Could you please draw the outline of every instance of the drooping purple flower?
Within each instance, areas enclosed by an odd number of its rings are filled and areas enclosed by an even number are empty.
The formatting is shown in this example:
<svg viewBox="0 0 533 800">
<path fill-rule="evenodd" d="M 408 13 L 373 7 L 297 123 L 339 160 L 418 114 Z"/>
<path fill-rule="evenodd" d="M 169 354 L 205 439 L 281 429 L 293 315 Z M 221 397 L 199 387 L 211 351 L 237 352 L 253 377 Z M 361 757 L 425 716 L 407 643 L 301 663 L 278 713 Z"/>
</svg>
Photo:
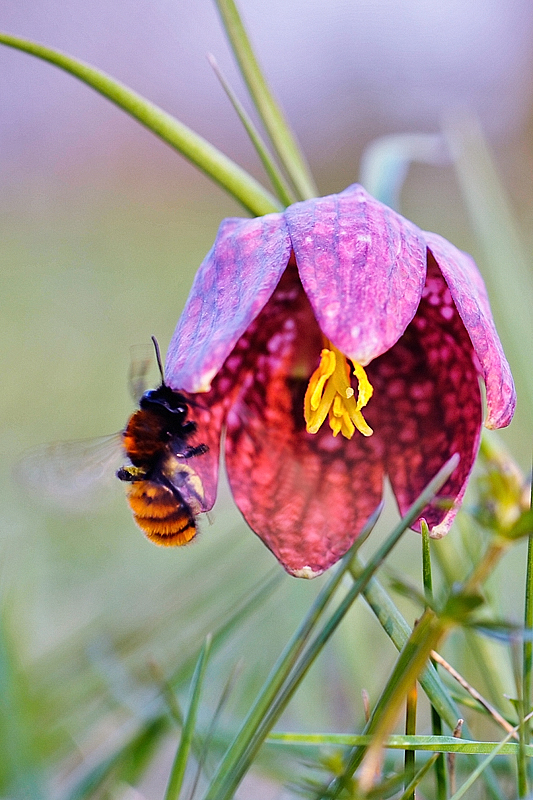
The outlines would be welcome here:
<svg viewBox="0 0 533 800">
<path fill-rule="evenodd" d="M 425 232 L 373 198 L 357 184 L 339 194 L 297 203 L 278 213 L 254 219 L 227 219 L 222 223 L 213 247 L 202 263 L 168 351 L 165 380 L 173 389 L 199 395 L 191 411 L 198 424 L 198 437 L 210 450 L 193 462 L 204 486 L 206 511 L 215 501 L 222 428 L 226 426 L 225 459 L 233 497 L 248 523 L 291 574 L 307 578 L 322 573 L 347 551 L 382 498 L 384 476 L 388 476 L 402 514 L 453 452 L 461 455 L 459 464 L 440 494 L 453 502 L 431 504 L 422 512 L 435 538 L 447 533 L 463 496 L 478 449 L 483 415 L 479 378 L 486 382 L 487 428 L 500 428 L 510 423 L 516 402 L 512 377 L 493 322 L 484 284 L 473 260 L 438 235 Z"/>
</svg>

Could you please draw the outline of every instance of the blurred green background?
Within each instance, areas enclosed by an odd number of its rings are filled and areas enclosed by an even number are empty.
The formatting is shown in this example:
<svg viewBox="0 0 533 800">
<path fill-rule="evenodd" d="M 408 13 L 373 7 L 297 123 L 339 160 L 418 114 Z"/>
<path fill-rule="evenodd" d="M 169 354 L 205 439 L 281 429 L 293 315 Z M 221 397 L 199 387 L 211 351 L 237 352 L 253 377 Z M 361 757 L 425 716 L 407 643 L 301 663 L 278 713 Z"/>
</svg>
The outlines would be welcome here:
<svg viewBox="0 0 533 800">
<path fill-rule="evenodd" d="M 127 383 L 130 347 L 157 335 L 164 352 L 197 269 L 223 217 L 243 214 L 238 206 L 173 152 L 98 95 L 50 66 L 6 48 L 0 50 L 0 225 L 2 378 L 0 447 L 2 487 L 0 513 L 3 642 L 0 656 L 4 703 L 0 739 L 8 757 L 0 771 L 1 791 L 15 797 L 62 796 L 88 762 L 119 740 L 126 725 L 143 714 L 160 687 L 152 664 L 168 675 L 194 654 L 207 630 L 216 628 L 277 564 L 244 524 L 224 486 L 211 521 L 203 520 L 201 536 L 191 547 L 170 552 L 152 547 L 135 528 L 120 485 L 112 486 L 93 511 L 69 515 L 37 502 L 10 479 L 13 467 L 26 449 L 43 442 L 98 436 L 120 430 L 132 409 Z M 434 163 L 417 163 L 407 172 L 399 210 L 423 228 L 436 231 L 474 255 L 487 281 L 494 313 L 520 391 L 516 420 L 501 436 L 522 467 L 529 471 L 533 425 L 531 412 L 532 184 L 533 8 L 527 0 L 448 2 L 274 2 L 242 1 L 241 6 L 260 59 L 306 151 L 321 192 L 339 191 L 359 178 L 362 154 L 377 137 L 400 133 L 440 133 L 445 123 L 450 142 L 462 141 L 456 115 L 478 120 L 488 142 L 505 196 L 494 194 L 481 139 L 471 137 L 469 145 L 480 160 L 475 176 L 444 147 Z M 99 66 L 175 114 L 262 179 L 250 146 L 204 56 L 211 51 L 244 98 L 214 7 L 208 2 L 120 2 L 30 0 L 1 4 L 0 28 L 57 47 Z M 312 673 L 282 724 L 290 728 L 350 730 L 363 719 L 360 684 L 374 696 L 394 657 L 393 648 L 361 602 Z M 244 661 L 229 705 L 227 726 L 244 708 L 320 585 L 283 576 L 267 602 L 236 632 L 211 666 L 213 703 L 239 657 Z M 494 579 L 508 615 L 520 617 L 522 589 L 513 577 L 521 568 L 525 552 L 517 547 Z M 395 569 L 418 576 L 420 538 L 408 533 L 395 556 Z M 159 796 L 173 748 L 164 751 L 147 781 L 146 797 Z M 275 781 L 240 790 L 242 797 L 281 797 Z M 384 533 L 396 515 L 391 497 L 378 529 Z M 476 197 L 486 203 L 483 220 L 470 213 Z"/>
</svg>

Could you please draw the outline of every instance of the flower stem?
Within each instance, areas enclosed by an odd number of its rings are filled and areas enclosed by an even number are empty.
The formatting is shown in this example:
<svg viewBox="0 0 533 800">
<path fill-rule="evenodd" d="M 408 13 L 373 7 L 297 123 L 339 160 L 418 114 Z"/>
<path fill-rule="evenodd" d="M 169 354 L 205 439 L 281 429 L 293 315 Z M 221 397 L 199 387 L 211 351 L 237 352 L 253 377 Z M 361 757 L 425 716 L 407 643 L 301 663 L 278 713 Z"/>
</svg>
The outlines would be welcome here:
<svg viewBox="0 0 533 800">
<path fill-rule="evenodd" d="M 408 693 L 406 703 L 405 735 L 416 735 L 417 699 L 417 685 L 415 681 Z M 404 761 L 405 788 L 406 792 L 415 775 L 416 770 L 415 751 L 405 750 Z M 412 792 L 406 795 L 404 792 L 405 800 L 415 800 L 415 792 L 413 787 Z"/>
<path fill-rule="evenodd" d="M 59 51 L 0 31 L 0 43 L 33 55 L 56 66 L 81 80 L 121 108 L 183 155 L 229 193 L 253 215 L 262 215 L 283 209 L 277 199 L 244 170 L 211 144 L 175 118 L 137 93 L 98 69 Z"/>
<path fill-rule="evenodd" d="M 533 630 L 533 535 L 529 535 L 528 539 L 527 562 L 525 596 L 524 625 L 527 632 Z M 523 694 L 524 710 L 526 715 L 530 713 L 532 685 L 533 655 L 533 642 L 529 636 L 524 637 L 523 652 Z M 524 731 L 529 741 L 529 725 Z"/>
<path fill-rule="evenodd" d="M 422 519 L 421 524 L 422 548 L 422 571 L 424 591 L 427 603 L 432 607 L 434 602 L 429 530 L 426 520 Z M 447 794 L 446 767 L 445 757 L 442 753 L 437 756 L 435 763 L 436 791 L 437 800 L 446 800 Z M 431 709 L 432 730 L 434 735 L 441 736 L 443 731 L 442 720 L 436 708 L 432 704 Z M 435 663 L 432 658 L 431 662 L 435 668 Z"/>
<path fill-rule="evenodd" d="M 220 69 L 213 55 L 208 55 L 208 60 L 220 83 L 245 129 L 259 157 L 277 195 L 281 203 L 285 206 L 291 205 L 295 200 L 287 183 L 263 139 L 235 93 Z"/>
</svg>

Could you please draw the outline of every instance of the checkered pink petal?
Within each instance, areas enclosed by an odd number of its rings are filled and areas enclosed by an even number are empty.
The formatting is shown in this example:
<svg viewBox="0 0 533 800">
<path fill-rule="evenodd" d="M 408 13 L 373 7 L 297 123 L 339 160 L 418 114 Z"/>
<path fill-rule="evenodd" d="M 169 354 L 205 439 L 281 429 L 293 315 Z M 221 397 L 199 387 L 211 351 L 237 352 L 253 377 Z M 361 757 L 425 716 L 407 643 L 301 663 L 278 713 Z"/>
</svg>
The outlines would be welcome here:
<svg viewBox="0 0 533 800">
<path fill-rule="evenodd" d="M 511 422 L 516 403 L 516 396 L 512 375 L 494 324 L 485 285 L 473 259 L 437 234 L 428 232 L 424 234 L 428 245 L 450 290 L 451 295 L 470 338 L 479 361 L 486 388 L 488 414 L 485 424 L 490 429 L 505 427 Z"/>
<path fill-rule="evenodd" d="M 289 260 L 290 243 L 283 214 L 272 214 L 255 219 L 227 219 L 221 224 L 213 247 L 204 260 L 197 274 L 188 299 L 169 347 L 166 360 L 165 379 L 172 388 L 195 392 L 206 392 L 237 341 L 264 306 L 274 290 Z"/>
<path fill-rule="evenodd" d="M 421 232 L 416 226 L 373 198 L 360 186 L 355 184 L 339 194 L 295 204 L 286 209 L 285 215 L 303 287 L 310 301 L 321 330 L 344 354 L 363 365 L 385 352 L 398 340 L 413 317 L 420 301 L 426 273 L 426 246 Z"/>
</svg>

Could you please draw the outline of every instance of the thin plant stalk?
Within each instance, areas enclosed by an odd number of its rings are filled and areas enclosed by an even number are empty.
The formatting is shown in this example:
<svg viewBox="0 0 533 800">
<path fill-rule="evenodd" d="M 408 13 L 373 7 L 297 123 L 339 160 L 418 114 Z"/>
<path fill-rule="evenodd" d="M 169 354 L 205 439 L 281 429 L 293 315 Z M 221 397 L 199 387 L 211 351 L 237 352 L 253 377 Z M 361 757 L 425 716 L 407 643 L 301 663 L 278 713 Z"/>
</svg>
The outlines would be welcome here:
<svg viewBox="0 0 533 800">
<path fill-rule="evenodd" d="M 199 656 L 192 679 L 189 705 L 182 730 L 179 744 L 170 774 L 169 781 L 165 795 L 165 800 L 178 800 L 182 787 L 196 723 L 197 712 L 211 644 L 211 636 L 207 636 Z"/>
<path fill-rule="evenodd" d="M 296 190 L 299 199 L 303 200 L 318 196 L 318 191 L 301 150 L 281 108 L 274 97 L 259 65 L 249 38 L 234 0 L 215 0 L 225 30 L 251 97 L 279 159 Z"/>
<path fill-rule="evenodd" d="M 381 565 L 405 531 L 419 517 L 421 512 L 442 487 L 457 465 L 459 456 L 454 455 L 441 469 L 423 491 L 400 522 L 374 555 L 324 627 L 315 638 L 291 673 L 284 676 L 287 681 L 280 681 L 273 670 L 272 677 L 269 682 L 276 681 L 279 685 L 278 691 L 272 696 L 262 716 L 256 715 L 255 732 L 250 719 L 251 711 L 247 719 L 251 735 L 243 736 L 239 733 L 240 740 L 238 747 L 235 739 L 230 749 L 219 765 L 212 782 L 203 800 L 226 800 L 232 796 L 266 737 L 298 687 L 306 673 L 340 623 L 355 600 L 368 584 L 374 573 Z M 259 698 L 265 694 L 264 688 Z M 346 570 L 350 563 L 348 559 L 346 566 Z M 267 683 L 267 688 L 270 693 L 270 687 Z"/>
<path fill-rule="evenodd" d="M 417 701 L 417 686 L 415 682 L 408 693 L 406 703 L 405 728 L 406 735 L 416 735 Z M 415 776 L 416 768 L 415 751 L 406 750 L 404 757 L 405 793 L 406 793 Z M 414 786 L 412 792 L 406 795 L 405 800 L 415 800 Z"/>
<path fill-rule="evenodd" d="M 529 636 L 525 636 L 523 641 L 522 694 L 523 713 L 526 717 L 531 711 L 533 658 L 533 642 Z M 524 622 L 524 629 L 530 632 L 533 628 L 533 535 L 529 535 L 528 539 L 525 595 Z M 522 725 L 521 737 L 526 745 L 530 743 L 530 723 Z M 531 783 L 532 777 L 531 764 L 526 762 L 526 774 Z M 533 507 L 533 481 L 531 491 L 531 504 Z"/>
<path fill-rule="evenodd" d="M 271 153 L 256 127 L 224 75 L 220 69 L 213 55 L 209 54 L 208 60 L 220 83 L 245 129 L 270 180 L 275 192 L 281 203 L 285 206 L 291 205 L 296 199 L 293 195 L 284 177 L 281 173 Z"/>
<path fill-rule="evenodd" d="M 421 522 L 422 552 L 422 572 L 424 592 L 427 602 L 431 607 L 434 601 L 430 543 L 429 528 L 424 518 Z M 442 753 L 436 757 L 435 766 L 436 792 L 436 800 L 446 800 L 447 792 L 446 765 L 445 757 Z M 442 735 L 443 729 L 442 720 L 436 708 L 432 704 L 431 709 L 432 731 L 434 735 Z M 430 663 L 436 668 L 433 658 Z"/>
<path fill-rule="evenodd" d="M 400 796 L 399 800 L 410 800 L 415 798 L 415 790 L 422 780 L 442 754 L 435 753 L 419 770 L 413 777 L 405 789 L 404 793 Z"/>
</svg>

